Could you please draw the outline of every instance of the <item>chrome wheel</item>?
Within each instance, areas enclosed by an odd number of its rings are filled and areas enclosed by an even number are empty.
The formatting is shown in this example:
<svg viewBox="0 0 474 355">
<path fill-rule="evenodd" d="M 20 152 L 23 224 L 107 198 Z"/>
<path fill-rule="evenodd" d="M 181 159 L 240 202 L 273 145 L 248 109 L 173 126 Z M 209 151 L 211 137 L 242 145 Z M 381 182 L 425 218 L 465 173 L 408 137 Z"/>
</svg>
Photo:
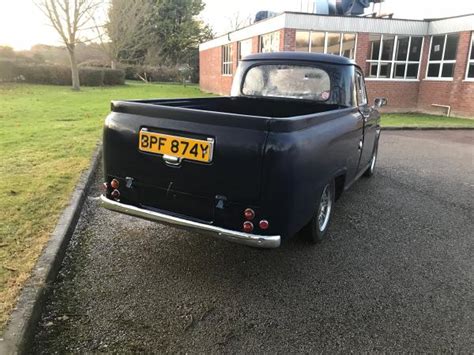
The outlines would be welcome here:
<svg viewBox="0 0 474 355">
<path fill-rule="evenodd" d="M 373 155 L 371 162 L 370 168 L 370 172 L 372 173 L 374 172 L 377 156 L 377 149 L 375 149 Z"/>
<path fill-rule="evenodd" d="M 318 223 L 319 231 L 322 232 L 326 229 L 330 218 L 332 206 L 332 202 L 331 189 L 329 184 L 325 186 L 321 196 L 320 202 L 318 210 Z"/>
</svg>

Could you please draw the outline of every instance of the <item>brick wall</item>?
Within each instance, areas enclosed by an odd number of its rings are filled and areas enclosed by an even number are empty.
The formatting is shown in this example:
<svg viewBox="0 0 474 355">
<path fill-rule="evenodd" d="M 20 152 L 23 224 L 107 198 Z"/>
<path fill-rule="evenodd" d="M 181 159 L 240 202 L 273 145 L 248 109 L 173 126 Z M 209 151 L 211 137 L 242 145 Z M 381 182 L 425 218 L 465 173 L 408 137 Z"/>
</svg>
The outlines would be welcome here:
<svg viewBox="0 0 474 355">
<path fill-rule="evenodd" d="M 416 111 L 419 88 L 419 82 L 385 81 L 366 81 L 367 90 L 369 98 L 369 103 L 372 103 L 376 97 L 385 97 L 388 101 L 388 105 L 384 107 L 384 111 L 406 111 L 404 112 Z"/>
<path fill-rule="evenodd" d="M 366 61 L 370 54 L 370 49 L 369 34 L 367 33 L 358 33 L 357 37 L 356 58 L 355 60 L 358 65 L 366 72 Z"/>
<path fill-rule="evenodd" d="M 252 53 L 258 53 L 259 51 L 259 36 L 256 36 L 252 38 Z"/>
<path fill-rule="evenodd" d="M 474 118 L 474 82 L 464 81 L 467 64 L 471 36 L 471 32 L 461 32 L 459 38 L 456 61 L 453 79 L 449 81 L 425 80 L 421 81 L 417 107 L 419 111 L 434 113 L 446 113 L 445 109 L 433 107 L 432 104 L 451 105 L 453 115 Z M 425 48 L 424 54 L 425 62 L 422 69 L 422 76 L 424 79 L 428 60 L 428 48 Z M 429 38 L 425 38 L 426 47 L 429 47 Z"/>
<path fill-rule="evenodd" d="M 280 50 L 283 51 L 295 51 L 296 45 L 296 30 L 294 29 L 285 29 L 280 31 Z"/>
<path fill-rule="evenodd" d="M 387 97 L 388 105 L 383 111 L 420 111 L 434 113 L 443 113 L 443 110 L 432 106 L 433 103 L 452 106 L 453 115 L 469 117 L 474 117 L 474 82 L 464 81 L 471 36 L 471 32 L 461 32 L 460 34 L 454 78 L 452 81 L 442 81 L 424 80 L 425 76 L 429 52 L 430 36 L 425 37 L 420 68 L 420 81 L 384 80 L 366 80 L 370 103 L 377 97 Z M 200 51 L 200 85 L 202 90 L 225 95 L 231 94 L 232 76 L 221 76 L 221 47 Z M 370 54 L 369 33 L 359 33 L 357 39 L 356 62 L 367 74 L 367 65 L 366 61 Z M 280 51 L 295 51 L 296 29 L 281 29 L 280 34 Z M 259 37 L 255 35 L 252 39 L 252 53 L 257 53 L 259 49 Z M 237 42 L 233 46 L 233 59 L 234 73 L 238 63 Z"/>
<path fill-rule="evenodd" d="M 201 90 L 222 95 L 229 95 L 231 90 L 233 76 L 225 75 L 221 75 L 221 65 L 222 47 L 217 47 L 209 49 L 200 52 L 200 86 Z M 237 67 L 237 62 L 238 51 L 237 42 L 232 43 L 233 72 L 234 74 Z"/>
</svg>

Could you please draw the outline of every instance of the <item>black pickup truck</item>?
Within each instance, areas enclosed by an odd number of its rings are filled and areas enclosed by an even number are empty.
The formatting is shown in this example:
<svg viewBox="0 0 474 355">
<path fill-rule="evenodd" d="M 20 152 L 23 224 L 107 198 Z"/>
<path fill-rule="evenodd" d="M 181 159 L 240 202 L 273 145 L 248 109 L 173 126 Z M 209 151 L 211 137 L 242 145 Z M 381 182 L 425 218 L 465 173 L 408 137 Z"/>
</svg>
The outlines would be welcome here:
<svg viewBox="0 0 474 355">
<path fill-rule="evenodd" d="M 335 200 L 362 175 L 371 176 L 374 171 L 380 132 L 378 107 L 387 103 L 384 98 L 377 98 L 373 106 L 369 105 L 362 71 L 354 62 L 339 56 L 306 53 L 281 52 L 250 55 L 242 60 L 235 75 L 231 96 L 206 98 L 127 101 L 113 101 L 111 114 L 105 120 L 103 143 L 105 186 L 106 192 L 100 199 L 102 206 L 111 210 L 142 218 L 209 233 L 219 238 L 252 246 L 269 248 L 278 247 L 283 240 L 302 230 L 314 242 L 320 241 L 327 232 Z"/>
</svg>

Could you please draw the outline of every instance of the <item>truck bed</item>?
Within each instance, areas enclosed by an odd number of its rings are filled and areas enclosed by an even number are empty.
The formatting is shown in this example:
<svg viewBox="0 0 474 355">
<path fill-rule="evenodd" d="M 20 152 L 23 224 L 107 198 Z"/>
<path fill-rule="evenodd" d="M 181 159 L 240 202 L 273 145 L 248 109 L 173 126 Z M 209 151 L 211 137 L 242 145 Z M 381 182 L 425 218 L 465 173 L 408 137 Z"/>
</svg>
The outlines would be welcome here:
<svg viewBox="0 0 474 355">
<path fill-rule="evenodd" d="M 286 100 L 283 98 L 268 98 L 236 97 L 214 97 L 212 98 L 204 98 L 161 100 L 150 100 L 130 101 L 144 104 L 165 106 L 226 113 L 241 115 L 269 117 L 276 118 L 284 118 L 324 112 L 343 108 L 337 105 L 320 103 L 308 100 Z"/>
</svg>

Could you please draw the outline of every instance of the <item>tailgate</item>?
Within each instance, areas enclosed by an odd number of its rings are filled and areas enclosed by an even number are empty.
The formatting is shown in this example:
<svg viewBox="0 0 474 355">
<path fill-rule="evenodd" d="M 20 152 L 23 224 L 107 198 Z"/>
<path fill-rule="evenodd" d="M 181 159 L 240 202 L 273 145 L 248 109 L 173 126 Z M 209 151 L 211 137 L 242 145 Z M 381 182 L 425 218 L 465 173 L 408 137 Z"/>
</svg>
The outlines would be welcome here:
<svg viewBox="0 0 474 355">
<path fill-rule="evenodd" d="M 104 166 L 107 179 L 117 178 L 124 183 L 127 177 L 133 179 L 133 187 L 122 192 L 121 198 L 126 202 L 169 211 L 209 221 L 214 220 L 214 209 L 221 198 L 227 204 L 258 205 L 260 194 L 260 185 L 263 154 L 269 118 L 239 115 L 138 103 L 121 102 L 113 104 L 113 111 L 106 120 L 104 131 Z M 140 143 L 143 134 L 142 140 L 153 140 L 154 145 Z M 175 139 L 177 142 L 173 148 L 171 144 Z M 158 142 L 162 146 L 157 150 Z"/>
</svg>

